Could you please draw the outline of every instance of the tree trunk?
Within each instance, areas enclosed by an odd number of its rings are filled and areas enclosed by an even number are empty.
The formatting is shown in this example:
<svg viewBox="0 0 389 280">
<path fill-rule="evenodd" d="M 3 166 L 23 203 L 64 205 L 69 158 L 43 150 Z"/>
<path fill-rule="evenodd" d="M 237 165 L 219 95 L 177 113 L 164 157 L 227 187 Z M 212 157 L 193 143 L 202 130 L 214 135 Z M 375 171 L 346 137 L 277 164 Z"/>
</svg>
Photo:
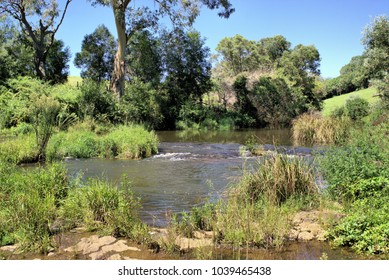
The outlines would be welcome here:
<svg viewBox="0 0 389 280">
<path fill-rule="evenodd" d="M 114 68 L 110 84 L 111 88 L 115 95 L 118 99 L 124 95 L 125 83 L 125 60 L 127 41 L 126 31 L 125 12 L 127 6 L 130 1 L 120 4 L 112 5 L 113 9 L 118 38 L 118 47 L 114 63 Z"/>
</svg>

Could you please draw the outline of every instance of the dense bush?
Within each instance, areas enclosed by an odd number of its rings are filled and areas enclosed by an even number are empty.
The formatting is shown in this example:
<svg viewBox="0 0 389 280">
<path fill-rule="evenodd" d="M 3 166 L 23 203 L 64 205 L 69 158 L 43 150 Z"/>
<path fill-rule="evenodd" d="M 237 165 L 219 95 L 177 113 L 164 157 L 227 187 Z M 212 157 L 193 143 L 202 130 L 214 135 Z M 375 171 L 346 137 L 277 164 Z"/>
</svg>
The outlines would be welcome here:
<svg viewBox="0 0 389 280">
<path fill-rule="evenodd" d="M 346 100 L 345 107 L 346 114 L 350 119 L 354 121 L 358 121 L 365 117 L 369 114 L 369 103 L 366 99 L 359 97 L 353 97 L 355 98 L 350 98 Z"/>
<path fill-rule="evenodd" d="M 132 122 L 132 123 L 143 124 L 151 128 L 156 128 L 160 127 L 163 121 L 163 117 L 160 106 L 160 102 L 159 98 L 160 93 L 149 84 L 143 82 L 137 79 L 135 79 L 126 85 L 125 91 L 124 95 L 120 101 L 119 106 L 119 115 L 121 119 L 116 121 L 123 123 Z"/>
<path fill-rule="evenodd" d="M 337 245 L 350 246 L 359 251 L 371 253 L 389 253 L 389 171 L 389 151 L 388 122 L 385 121 L 375 127 L 365 127 L 360 131 L 355 131 L 352 135 L 350 143 L 344 146 L 329 149 L 320 161 L 320 166 L 328 185 L 328 191 L 333 198 L 345 202 L 345 210 L 346 216 L 330 231 L 329 236 Z"/>
<path fill-rule="evenodd" d="M 388 123 L 384 123 L 376 127 L 365 128 L 361 131 L 354 131 L 350 138 L 352 142 L 342 147 L 334 147 L 328 150 L 320 162 L 321 169 L 329 185 L 329 190 L 335 197 L 342 198 L 348 192 L 349 186 L 363 179 L 367 179 L 379 176 L 383 176 L 389 178 L 389 158 Z"/>
</svg>

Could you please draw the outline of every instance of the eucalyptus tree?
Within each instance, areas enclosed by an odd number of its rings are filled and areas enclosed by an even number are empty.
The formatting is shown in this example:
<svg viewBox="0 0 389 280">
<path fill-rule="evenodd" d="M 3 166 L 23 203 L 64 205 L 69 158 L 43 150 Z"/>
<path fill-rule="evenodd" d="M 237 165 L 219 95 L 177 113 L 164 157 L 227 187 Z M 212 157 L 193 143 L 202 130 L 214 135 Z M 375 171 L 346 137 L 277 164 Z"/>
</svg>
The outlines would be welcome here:
<svg viewBox="0 0 389 280">
<path fill-rule="evenodd" d="M 55 36 L 61 25 L 68 9 L 68 7 L 72 0 L 66 0 L 62 12 L 57 1 L 55 0 L 0 0 L 0 16 L 5 14 L 11 17 L 19 24 L 23 34 L 27 39 L 26 43 L 32 47 L 34 54 L 34 69 L 37 76 L 43 80 L 47 80 L 46 65 L 46 61 L 51 48 L 55 43 Z"/>
<path fill-rule="evenodd" d="M 201 6 L 204 5 L 211 9 L 220 9 L 219 16 L 228 18 L 234 10 L 231 5 L 229 0 L 153 0 L 146 2 L 127 0 L 88 0 L 95 5 L 97 4 L 111 7 L 114 14 L 118 40 L 118 46 L 115 58 L 114 69 L 111 81 L 111 87 L 118 99 L 124 94 L 124 90 L 126 69 L 126 50 L 128 39 L 137 31 L 152 27 L 157 25 L 160 18 L 167 17 L 171 20 L 173 24 L 192 24 L 200 12 Z"/>
</svg>

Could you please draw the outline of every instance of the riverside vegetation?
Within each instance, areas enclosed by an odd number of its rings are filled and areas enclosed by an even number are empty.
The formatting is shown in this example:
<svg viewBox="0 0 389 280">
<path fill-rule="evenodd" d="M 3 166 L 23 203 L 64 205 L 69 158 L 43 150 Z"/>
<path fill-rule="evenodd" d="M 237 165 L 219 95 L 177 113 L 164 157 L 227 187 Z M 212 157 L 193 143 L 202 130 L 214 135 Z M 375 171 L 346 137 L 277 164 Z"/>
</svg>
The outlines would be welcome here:
<svg viewBox="0 0 389 280">
<path fill-rule="evenodd" d="M 168 238 L 158 245 L 169 252 L 176 252 L 175 237 L 179 235 L 191 237 L 199 230 L 213 231 L 213 244 L 232 247 L 239 252 L 243 247 L 282 248 L 287 241 L 293 215 L 300 210 L 323 209 L 340 202 L 343 218 L 328 223 L 328 237 L 335 245 L 350 246 L 360 252 L 385 255 L 389 250 L 389 189 L 388 60 L 379 56 L 387 54 L 389 22 L 386 16 L 374 20 L 364 33 L 365 54 L 353 59 L 341 72 L 341 77 L 325 81 L 319 76 L 320 54 L 314 46 L 297 45 L 294 49 L 282 35 L 251 42 L 239 35 L 223 39 L 217 47 L 220 60 L 211 72 L 211 65 L 207 60 L 209 53 L 199 33 L 178 28 L 172 32 L 164 31 L 153 33 L 143 29 L 132 37 L 129 53 L 139 54 L 140 61 L 132 57 L 126 62 L 131 70 L 126 83 L 124 77 L 119 96 L 114 95 L 107 80 L 113 65 L 107 59 L 107 69 L 83 62 L 82 56 L 88 54 L 87 38 L 79 62 L 83 70 L 83 81 L 74 85 L 57 83 L 66 80 L 65 68 L 69 56 L 59 41 L 52 42 L 56 47 L 48 56 L 46 78 L 34 72 L 32 48 L 25 40 L 12 40 L 21 35 L 18 29 L 0 18 L 0 59 L 1 63 L 0 88 L 0 245 L 17 244 L 20 251 L 35 251 L 46 253 L 56 247 L 54 235 L 75 227 L 128 238 L 139 243 L 152 244 L 148 227 L 137 217 L 140 201 L 133 195 L 129 178 L 123 178 L 117 186 L 102 180 L 84 180 L 69 177 L 60 161 L 66 157 L 87 158 L 92 157 L 138 159 L 158 153 L 158 139 L 152 129 L 176 129 L 193 130 L 277 127 L 292 127 L 295 145 L 326 146 L 325 153 L 316 155 L 313 163 L 279 154 L 264 154 L 254 168 L 245 170 L 241 180 L 216 201 L 209 201 L 187 213 L 172 217 Z M 324 98 L 374 85 L 381 100 L 373 107 L 361 98 L 348 99 L 344 106 L 323 115 L 319 112 Z M 111 43 L 110 35 L 99 39 L 101 33 L 106 33 L 102 27 L 88 37 Z M 317 174 L 323 176 L 328 186 L 323 190 L 316 185 Z M 113 58 L 114 48 L 102 50 L 102 58 Z M 12 46 L 17 43 L 22 55 L 12 56 Z M 247 147 L 254 152 L 258 146 L 251 137 Z M 27 163 L 40 163 L 28 171 L 21 166 Z M 198 258 L 213 258 L 200 250 Z"/>
</svg>

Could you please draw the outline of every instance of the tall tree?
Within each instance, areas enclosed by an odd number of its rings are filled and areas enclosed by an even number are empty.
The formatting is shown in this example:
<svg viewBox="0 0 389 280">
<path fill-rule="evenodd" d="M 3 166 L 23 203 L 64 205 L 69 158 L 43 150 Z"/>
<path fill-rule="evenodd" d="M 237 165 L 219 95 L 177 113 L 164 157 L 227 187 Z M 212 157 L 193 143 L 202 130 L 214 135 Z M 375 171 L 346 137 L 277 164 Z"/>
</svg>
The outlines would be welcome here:
<svg viewBox="0 0 389 280">
<path fill-rule="evenodd" d="M 169 110 L 165 115 L 165 121 L 171 126 L 177 118 L 180 110 L 183 105 L 188 102 L 192 103 L 198 103 L 201 107 L 203 94 L 211 89 L 211 65 L 208 60 L 209 56 L 209 49 L 204 46 L 204 41 L 198 32 L 186 32 L 181 29 L 177 29 L 172 32 L 166 32 L 162 35 L 161 42 L 162 47 L 161 49 L 164 75 L 165 79 L 164 83 L 168 96 L 165 108 Z"/>
<path fill-rule="evenodd" d="M 364 44 L 366 49 L 365 54 L 367 58 L 365 61 L 367 66 L 367 70 L 371 77 L 378 79 L 376 83 L 380 94 L 382 99 L 386 104 L 389 108 L 389 20 L 388 16 L 379 16 L 374 19 L 372 23 L 368 25 L 364 32 L 364 36 L 362 41 Z"/>
<path fill-rule="evenodd" d="M 113 37 L 108 28 L 103 25 L 99 25 L 93 33 L 85 36 L 82 42 L 81 52 L 77 53 L 76 54 L 74 62 L 77 68 L 81 68 L 81 77 L 91 79 L 99 82 L 103 80 L 109 80 L 112 72 L 116 45 Z"/>
<path fill-rule="evenodd" d="M 218 15 L 223 17 L 228 18 L 234 10 L 231 5 L 229 0 L 195 0 L 191 1 L 185 0 L 153 0 L 154 6 L 152 6 L 153 11 L 145 4 L 140 4 L 136 6 L 140 1 L 124 0 L 89 0 L 94 4 L 98 4 L 111 7 L 114 14 L 118 40 L 118 49 L 115 57 L 114 70 L 111 81 L 111 86 L 118 98 L 124 94 L 125 75 L 126 71 L 125 66 L 126 50 L 128 39 L 136 30 L 141 30 L 156 24 L 160 17 L 167 16 L 175 23 L 184 22 L 188 24 L 192 23 L 198 15 L 202 4 L 211 9 L 217 9 L 222 8 Z M 126 19 L 130 19 L 130 24 L 127 23 Z M 131 7 L 130 3 L 135 3 Z"/>
<path fill-rule="evenodd" d="M 55 41 L 55 35 L 59 29 L 63 21 L 69 5 L 72 0 L 66 0 L 63 11 L 60 11 L 59 6 L 56 0 L 0 0 L 0 15 L 5 14 L 10 16 L 18 22 L 24 35 L 27 39 L 28 44 L 34 49 L 34 65 L 36 74 L 40 79 L 45 80 L 47 79 L 46 66 L 46 62 L 49 52 Z M 35 19 L 38 21 L 34 23 Z"/>
</svg>

